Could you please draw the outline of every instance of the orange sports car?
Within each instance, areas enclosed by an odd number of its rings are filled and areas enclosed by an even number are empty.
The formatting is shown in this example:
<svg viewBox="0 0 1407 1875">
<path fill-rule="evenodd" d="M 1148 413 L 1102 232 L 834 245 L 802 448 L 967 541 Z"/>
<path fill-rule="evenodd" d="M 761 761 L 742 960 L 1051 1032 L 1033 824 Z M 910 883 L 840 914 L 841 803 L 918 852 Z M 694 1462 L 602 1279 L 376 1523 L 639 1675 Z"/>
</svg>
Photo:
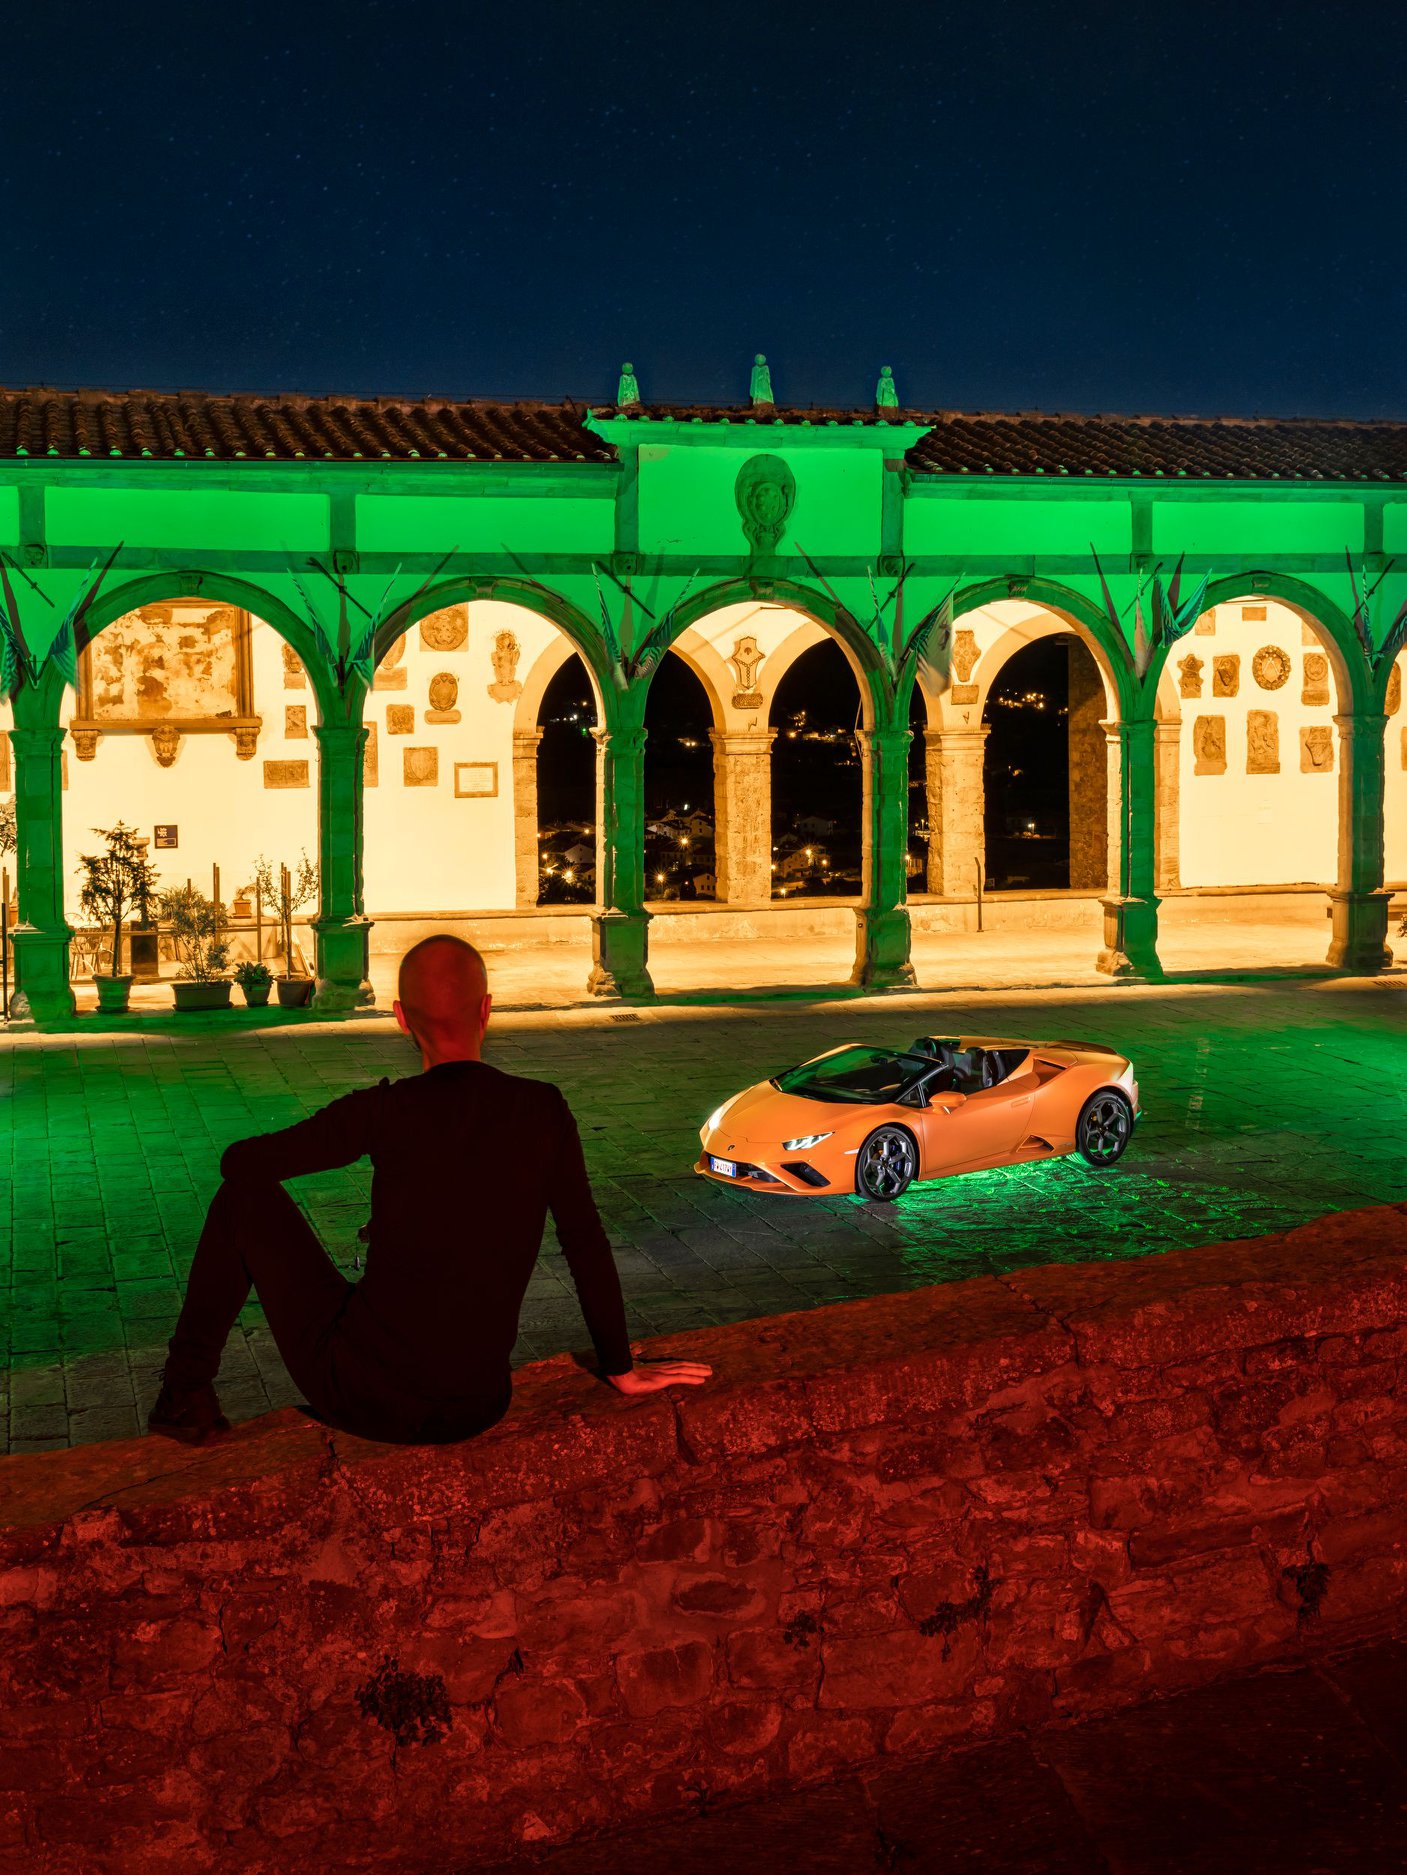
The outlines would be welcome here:
<svg viewBox="0 0 1407 1875">
<path fill-rule="evenodd" d="M 719 1106 L 701 1129 L 702 1153 L 694 1169 L 703 1176 L 764 1193 L 799 1196 L 851 1193 L 873 1200 L 895 1200 L 913 1181 L 1052 1158 L 1077 1151 L 1097 1170 L 1113 1166 L 1128 1145 L 1140 1109 L 1132 1063 L 1104 1045 L 1072 1041 L 1034 1042 L 984 1037 L 921 1037 L 906 1049 L 844 1045 L 747 1089 Z"/>
</svg>

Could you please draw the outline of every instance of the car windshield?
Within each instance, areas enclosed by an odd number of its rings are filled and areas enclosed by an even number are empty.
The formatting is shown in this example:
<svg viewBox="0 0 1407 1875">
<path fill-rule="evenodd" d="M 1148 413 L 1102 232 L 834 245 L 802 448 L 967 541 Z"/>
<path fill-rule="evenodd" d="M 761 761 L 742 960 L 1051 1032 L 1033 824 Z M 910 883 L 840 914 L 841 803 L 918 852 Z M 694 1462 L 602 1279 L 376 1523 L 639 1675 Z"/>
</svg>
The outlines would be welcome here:
<svg viewBox="0 0 1407 1875">
<path fill-rule="evenodd" d="M 855 1045 L 844 1048 L 776 1076 L 773 1083 L 782 1091 L 812 1100 L 861 1104 L 892 1104 L 936 1067 L 931 1058 L 896 1051 Z"/>
</svg>

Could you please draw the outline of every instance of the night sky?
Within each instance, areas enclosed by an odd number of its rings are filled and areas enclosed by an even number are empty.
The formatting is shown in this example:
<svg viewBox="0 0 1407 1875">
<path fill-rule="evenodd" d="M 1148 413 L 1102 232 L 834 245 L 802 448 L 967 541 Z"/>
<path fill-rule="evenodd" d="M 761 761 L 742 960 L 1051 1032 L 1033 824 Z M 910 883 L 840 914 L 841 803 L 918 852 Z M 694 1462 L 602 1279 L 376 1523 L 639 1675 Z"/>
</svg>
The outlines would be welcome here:
<svg viewBox="0 0 1407 1875">
<path fill-rule="evenodd" d="M 752 352 L 768 352 L 780 402 L 864 404 L 885 362 L 910 406 L 1407 416 L 1406 134 L 1407 15 L 1399 4 L 1080 4 L 683 4 L 377 4 L 73 4 L 6 8 L 0 382 L 610 399 L 621 359 L 633 359 L 647 400 L 743 400 Z"/>
</svg>

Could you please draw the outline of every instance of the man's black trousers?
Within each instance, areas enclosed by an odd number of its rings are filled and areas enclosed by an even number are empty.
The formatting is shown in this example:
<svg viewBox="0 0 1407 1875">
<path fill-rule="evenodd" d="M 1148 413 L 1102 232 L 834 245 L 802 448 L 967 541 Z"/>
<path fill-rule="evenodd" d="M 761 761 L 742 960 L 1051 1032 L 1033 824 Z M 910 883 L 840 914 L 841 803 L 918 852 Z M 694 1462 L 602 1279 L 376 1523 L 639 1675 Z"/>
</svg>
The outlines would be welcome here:
<svg viewBox="0 0 1407 1875">
<path fill-rule="evenodd" d="M 404 1443 L 442 1443 L 469 1437 L 501 1419 L 509 1400 L 508 1382 L 491 1402 L 448 1410 L 397 1381 L 356 1345 L 344 1318 L 355 1285 L 338 1270 L 291 1196 L 277 1182 L 233 1180 L 223 1182 L 209 1208 L 189 1277 L 186 1296 L 170 1346 L 164 1378 L 174 1389 L 214 1382 L 226 1341 L 253 1286 L 287 1369 L 317 1418 L 362 1437 Z"/>
</svg>

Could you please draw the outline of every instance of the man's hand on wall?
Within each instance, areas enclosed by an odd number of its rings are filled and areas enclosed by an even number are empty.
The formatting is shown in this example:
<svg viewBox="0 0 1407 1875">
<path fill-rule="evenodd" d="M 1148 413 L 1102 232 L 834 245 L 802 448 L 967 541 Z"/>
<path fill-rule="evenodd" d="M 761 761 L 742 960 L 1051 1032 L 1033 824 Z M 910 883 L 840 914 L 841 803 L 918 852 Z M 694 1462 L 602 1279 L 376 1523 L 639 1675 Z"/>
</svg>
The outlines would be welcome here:
<svg viewBox="0 0 1407 1875">
<path fill-rule="evenodd" d="M 699 1362 L 672 1360 L 638 1362 L 629 1372 L 605 1376 L 615 1389 L 625 1395 L 636 1395 L 654 1392 L 674 1384 L 699 1385 L 712 1375 L 712 1367 Z"/>
</svg>

